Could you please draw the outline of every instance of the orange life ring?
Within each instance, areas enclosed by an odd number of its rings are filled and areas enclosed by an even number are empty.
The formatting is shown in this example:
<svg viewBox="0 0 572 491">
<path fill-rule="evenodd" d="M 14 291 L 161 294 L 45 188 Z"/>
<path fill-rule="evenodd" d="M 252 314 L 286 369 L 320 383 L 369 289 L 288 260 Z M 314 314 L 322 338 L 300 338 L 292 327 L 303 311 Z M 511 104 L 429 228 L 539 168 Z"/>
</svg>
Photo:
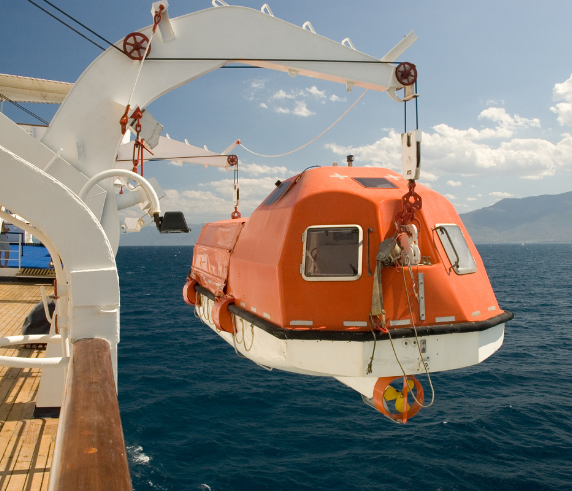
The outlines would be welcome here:
<svg viewBox="0 0 572 491">
<path fill-rule="evenodd" d="M 217 329 L 232 333 L 234 333 L 234 328 L 231 314 L 228 309 L 229 304 L 233 304 L 235 299 L 232 297 L 215 297 L 215 301 L 212 310 L 211 315 L 213 322 L 217 328 Z"/>
<path fill-rule="evenodd" d="M 185 302 L 189 305 L 193 306 L 197 303 L 197 299 L 196 295 L 195 286 L 198 282 L 196 280 L 192 280 L 188 278 L 186 283 L 183 288 L 183 298 Z"/>
<path fill-rule="evenodd" d="M 380 377 L 377 381 L 374 387 L 373 398 L 376 408 L 383 414 L 391 419 L 404 423 L 421 409 L 424 399 L 424 392 L 421 383 L 413 376 L 405 377 Z M 403 389 L 399 391 L 390 385 L 394 380 L 405 379 Z M 416 391 L 416 399 L 411 406 L 407 403 L 407 395 L 414 387 Z M 387 403 L 390 401 L 395 401 L 395 412 L 391 411 Z"/>
</svg>

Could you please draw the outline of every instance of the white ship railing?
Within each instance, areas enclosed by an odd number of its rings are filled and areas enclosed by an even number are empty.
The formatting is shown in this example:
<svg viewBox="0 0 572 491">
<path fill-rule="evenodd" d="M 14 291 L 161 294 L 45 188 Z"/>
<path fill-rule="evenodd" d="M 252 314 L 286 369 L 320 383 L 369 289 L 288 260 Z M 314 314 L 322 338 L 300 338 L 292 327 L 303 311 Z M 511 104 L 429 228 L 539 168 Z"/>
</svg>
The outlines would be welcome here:
<svg viewBox="0 0 572 491">
<path fill-rule="evenodd" d="M 21 271 L 21 258 L 23 254 L 23 250 L 22 235 L 21 233 L 17 233 L 18 237 L 18 242 L 12 241 L 6 241 L 0 240 L 0 243 L 6 243 L 10 245 L 14 244 L 18 244 L 18 258 L 8 258 L 8 262 L 18 260 L 18 270 Z M 1 253 L 0 256 L 0 263 L 4 263 L 5 259 Z M 0 249 L 0 253 L 12 252 L 11 250 L 5 251 Z M 17 234 L 12 232 L 8 232 L 12 234 Z M 12 267 L 9 264 L 8 267 Z"/>
</svg>

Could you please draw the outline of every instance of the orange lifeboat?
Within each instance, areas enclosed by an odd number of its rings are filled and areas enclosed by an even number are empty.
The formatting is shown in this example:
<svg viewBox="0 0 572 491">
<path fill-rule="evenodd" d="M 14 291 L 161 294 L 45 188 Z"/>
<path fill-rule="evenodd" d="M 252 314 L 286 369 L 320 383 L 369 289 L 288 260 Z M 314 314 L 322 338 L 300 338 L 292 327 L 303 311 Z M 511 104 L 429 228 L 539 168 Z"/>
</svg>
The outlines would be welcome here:
<svg viewBox="0 0 572 491">
<path fill-rule="evenodd" d="M 355 167 L 323 167 L 309 169 L 280 183 L 250 217 L 205 224 L 194 249 L 192 266 L 184 294 L 185 300 L 195 308 L 196 314 L 239 352 L 262 366 L 318 376 L 332 376 L 361 393 L 363 400 L 391 418 L 404 422 L 423 405 L 423 391 L 414 375 L 455 369 L 479 363 L 494 353 L 503 343 L 505 322 L 513 315 L 499 308 L 480 256 L 452 204 L 436 192 L 419 184 L 412 195 L 410 181 L 387 169 Z M 394 416 L 388 415 L 387 400 L 396 400 Z M 405 381 L 401 392 L 389 384 L 395 379 Z M 412 203 L 416 204 L 412 214 L 405 213 Z"/>
</svg>

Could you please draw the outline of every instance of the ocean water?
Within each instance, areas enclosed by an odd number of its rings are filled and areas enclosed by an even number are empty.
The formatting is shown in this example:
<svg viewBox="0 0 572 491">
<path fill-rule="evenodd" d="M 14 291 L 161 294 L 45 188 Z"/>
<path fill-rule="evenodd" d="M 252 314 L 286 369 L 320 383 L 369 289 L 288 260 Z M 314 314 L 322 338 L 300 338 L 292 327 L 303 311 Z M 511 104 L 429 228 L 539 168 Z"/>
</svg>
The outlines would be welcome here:
<svg viewBox="0 0 572 491">
<path fill-rule="evenodd" d="M 289 374 L 275 370 L 271 372 L 236 356 L 232 348 L 193 316 L 193 310 L 183 302 L 181 293 L 192 258 L 192 247 L 122 247 L 117 255 L 121 286 L 121 342 L 119 346 L 119 401 L 134 490 L 255 490 L 437 490 L 572 490 L 572 245 L 484 245 L 479 248 L 501 308 L 515 312 L 515 319 L 508 324 L 503 348 L 480 365 L 433 375 L 436 402 L 405 425 L 396 425 L 363 403 L 358 393 L 331 379 Z"/>
</svg>

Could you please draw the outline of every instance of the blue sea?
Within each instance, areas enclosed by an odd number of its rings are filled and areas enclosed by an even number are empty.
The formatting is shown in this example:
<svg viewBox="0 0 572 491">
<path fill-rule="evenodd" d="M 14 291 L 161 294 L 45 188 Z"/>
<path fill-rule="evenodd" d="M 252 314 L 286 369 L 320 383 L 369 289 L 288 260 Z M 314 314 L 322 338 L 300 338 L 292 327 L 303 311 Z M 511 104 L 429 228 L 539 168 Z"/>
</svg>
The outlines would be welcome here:
<svg viewBox="0 0 572 491">
<path fill-rule="evenodd" d="M 134 490 L 290 491 L 313 490 L 570 490 L 572 481 L 572 245 L 548 245 L 486 245 L 478 246 L 501 308 L 514 312 L 516 318 L 507 325 L 505 343 L 498 352 L 478 366 L 433 375 L 437 401 L 403 426 L 393 423 L 362 402 L 359 394 L 332 379 L 289 374 L 275 370 L 270 372 L 236 355 L 230 346 L 194 317 L 192 308 L 183 302 L 181 291 L 192 259 L 192 247 L 121 247 L 117 255 L 121 286 L 121 342 L 119 346 L 119 401 Z"/>
</svg>

